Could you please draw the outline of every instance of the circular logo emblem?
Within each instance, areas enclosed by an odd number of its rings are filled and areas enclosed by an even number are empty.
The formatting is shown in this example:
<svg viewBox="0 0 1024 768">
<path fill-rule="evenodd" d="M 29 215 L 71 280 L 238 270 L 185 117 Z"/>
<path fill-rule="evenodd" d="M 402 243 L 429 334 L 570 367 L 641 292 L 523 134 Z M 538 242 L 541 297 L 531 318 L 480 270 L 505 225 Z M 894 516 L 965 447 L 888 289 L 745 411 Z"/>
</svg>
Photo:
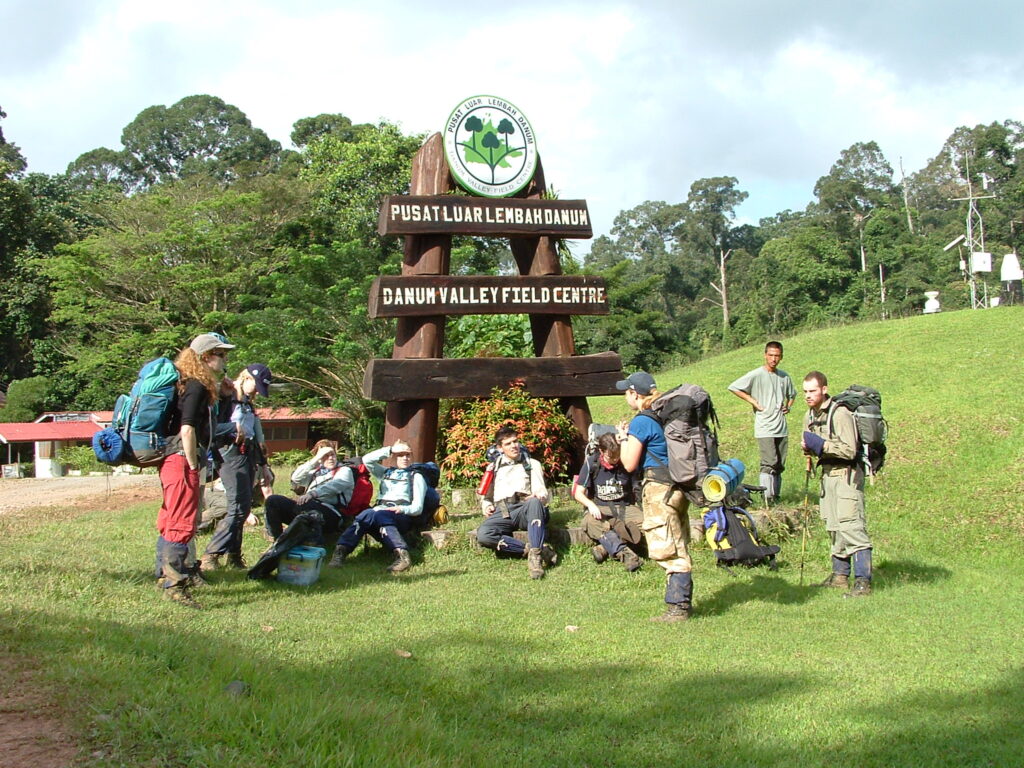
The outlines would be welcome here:
<svg viewBox="0 0 1024 768">
<path fill-rule="evenodd" d="M 453 110 L 447 122 L 444 137 L 445 153 L 453 178 L 468 191 L 487 197 L 508 197 L 522 190 L 532 178 L 536 169 L 538 155 L 532 127 L 524 114 L 511 103 L 498 97 L 481 95 L 466 99 Z"/>
</svg>

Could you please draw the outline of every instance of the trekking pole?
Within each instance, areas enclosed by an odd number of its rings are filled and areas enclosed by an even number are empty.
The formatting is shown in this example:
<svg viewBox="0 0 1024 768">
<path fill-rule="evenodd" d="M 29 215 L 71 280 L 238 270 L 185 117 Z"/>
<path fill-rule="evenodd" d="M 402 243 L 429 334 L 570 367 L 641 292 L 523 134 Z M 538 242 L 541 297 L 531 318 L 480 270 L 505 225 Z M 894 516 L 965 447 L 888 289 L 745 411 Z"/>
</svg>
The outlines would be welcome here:
<svg viewBox="0 0 1024 768">
<path fill-rule="evenodd" d="M 801 513 L 803 529 L 802 534 L 801 556 L 800 567 L 800 586 L 804 586 L 804 569 L 806 552 L 807 536 L 807 518 L 809 503 L 809 485 L 812 472 L 812 460 L 809 455 L 806 459 L 805 482 L 805 494 L 803 507 Z"/>
</svg>

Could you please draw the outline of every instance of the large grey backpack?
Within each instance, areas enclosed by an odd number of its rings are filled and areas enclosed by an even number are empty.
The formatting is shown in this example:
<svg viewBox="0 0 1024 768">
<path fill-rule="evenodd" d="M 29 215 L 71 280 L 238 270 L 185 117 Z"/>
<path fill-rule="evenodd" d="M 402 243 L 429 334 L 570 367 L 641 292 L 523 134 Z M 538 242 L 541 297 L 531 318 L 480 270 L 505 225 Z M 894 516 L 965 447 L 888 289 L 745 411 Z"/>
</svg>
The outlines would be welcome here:
<svg viewBox="0 0 1024 768">
<path fill-rule="evenodd" d="M 699 385 L 682 384 L 664 394 L 652 403 L 651 408 L 641 412 L 657 421 L 663 427 L 668 447 L 668 470 L 673 483 L 685 489 L 697 490 L 708 471 L 719 463 L 717 430 L 718 420 L 710 395 Z"/>
<path fill-rule="evenodd" d="M 882 413 L 882 399 L 879 391 L 873 388 L 859 385 L 853 385 L 832 398 L 835 407 L 844 407 L 852 412 L 858 435 L 858 447 L 857 458 L 864 463 L 866 474 L 873 476 L 883 467 L 887 451 L 886 441 L 888 430 L 888 425 Z M 829 433 L 832 433 L 832 417 L 833 409 L 829 413 Z"/>
</svg>

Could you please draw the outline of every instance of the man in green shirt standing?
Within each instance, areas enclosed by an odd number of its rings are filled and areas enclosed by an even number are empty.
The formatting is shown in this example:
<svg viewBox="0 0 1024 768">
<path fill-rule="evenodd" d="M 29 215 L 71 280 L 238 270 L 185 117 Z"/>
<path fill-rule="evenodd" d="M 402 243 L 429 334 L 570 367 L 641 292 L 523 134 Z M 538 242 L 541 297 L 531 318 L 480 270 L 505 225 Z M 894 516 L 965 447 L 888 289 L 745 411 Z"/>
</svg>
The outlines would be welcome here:
<svg viewBox="0 0 1024 768">
<path fill-rule="evenodd" d="M 778 367 L 783 357 L 783 348 L 781 342 L 771 341 L 766 344 L 764 355 L 765 364 L 749 372 L 729 385 L 728 389 L 743 400 L 749 403 L 754 411 L 754 430 L 760 453 L 760 484 L 766 488 L 765 495 L 767 501 L 777 500 L 781 489 L 781 475 L 784 470 L 788 444 L 788 431 L 786 417 L 796 397 L 796 391 L 790 376 Z"/>
</svg>

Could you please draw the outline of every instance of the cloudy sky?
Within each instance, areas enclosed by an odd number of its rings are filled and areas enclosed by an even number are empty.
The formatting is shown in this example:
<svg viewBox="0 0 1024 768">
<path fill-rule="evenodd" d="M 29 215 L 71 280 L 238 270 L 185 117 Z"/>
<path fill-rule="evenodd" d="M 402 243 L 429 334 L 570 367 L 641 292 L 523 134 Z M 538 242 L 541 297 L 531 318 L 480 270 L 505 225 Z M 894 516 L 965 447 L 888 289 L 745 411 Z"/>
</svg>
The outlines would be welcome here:
<svg viewBox="0 0 1024 768">
<path fill-rule="evenodd" d="M 732 175 L 751 196 L 739 211 L 744 222 L 808 204 L 815 182 L 853 142 L 876 140 L 899 175 L 900 159 L 908 174 L 922 167 L 956 126 L 1024 118 L 1024 3 L 936 0 L 838 2 L 789 0 L 510 2 L 266 0 L 0 0 L 0 104 L 7 113 L 4 135 L 22 148 L 32 171 L 56 173 L 83 152 L 101 146 L 120 149 L 120 131 L 144 108 L 205 92 L 242 108 L 255 125 L 288 146 L 291 126 L 298 118 L 339 111 L 358 123 L 388 119 L 410 133 L 438 131 L 459 101 L 474 94 L 495 94 L 517 105 L 533 124 L 548 181 L 566 198 L 586 198 L 598 234 L 608 232 L 617 213 L 647 200 L 683 201 L 693 180 L 707 176 Z"/>
</svg>

